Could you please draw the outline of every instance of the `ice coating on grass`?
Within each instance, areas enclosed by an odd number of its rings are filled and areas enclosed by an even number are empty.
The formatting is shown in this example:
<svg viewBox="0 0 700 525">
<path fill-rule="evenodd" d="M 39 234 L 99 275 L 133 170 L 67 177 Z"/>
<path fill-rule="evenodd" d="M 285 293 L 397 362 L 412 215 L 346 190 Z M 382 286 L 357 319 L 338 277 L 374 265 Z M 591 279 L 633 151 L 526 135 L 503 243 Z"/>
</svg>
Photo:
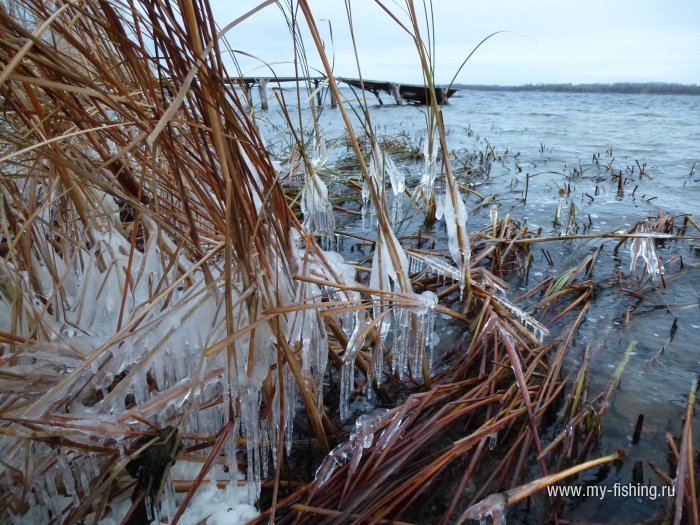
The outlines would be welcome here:
<svg viewBox="0 0 700 525">
<path fill-rule="evenodd" d="M 394 235 L 393 231 L 389 230 L 388 235 L 383 235 L 380 227 L 377 231 L 377 241 L 370 276 L 370 287 L 387 293 L 383 294 L 372 294 L 375 305 L 373 308 L 375 321 L 378 325 L 379 338 L 373 352 L 373 361 L 376 381 L 378 385 L 382 382 L 383 346 L 393 323 L 397 330 L 403 330 L 405 327 L 394 322 L 391 315 L 387 315 L 390 307 L 387 294 L 394 292 L 412 293 L 411 289 L 407 291 L 402 290 L 402 282 L 410 283 L 408 276 L 408 259 L 405 252 Z M 399 264 L 398 268 L 395 266 L 389 252 L 388 244 L 394 247 Z M 400 315 L 400 309 L 394 310 L 394 315 Z"/>
<path fill-rule="evenodd" d="M 316 130 L 313 135 L 313 151 L 312 164 L 314 168 L 319 168 L 323 166 L 326 162 L 328 158 L 328 154 L 325 140 L 320 130 Z"/>
<path fill-rule="evenodd" d="M 405 190 L 405 173 L 397 167 L 390 155 L 377 142 L 372 136 L 370 161 L 368 165 L 370 180 L 379 196 L 383 199 L 385 195 L 385 182 L 388 177 L 393 196 L 390 212 L 390 222 L 394 227 L 400 220 L 403 213 L 403 194 Z M 361 194 L 363 203 L 362 214 L 363 231 L 365 227 L 366 219 L 369 210 L 370 224 L 374 210 L 370 205 L 370 190 L 367 181 L 363 181 Z"/>
<path fill-rule="evenodd" d="M 402 194 L 405 190 L 405 173 L 398 168 L 388 152 L 387 152 L 379 145 L 373 136 L 371 148 L 370 173 L 377 186 L 377 190 L 383 190 L 386 177 L 388 177 L 390 182 L 391 188 L 394 195 Z"/>
<path fill-rule="evenodd" d="M 324 485 L 331 477 L 337 466 L 341 466 L 346 463 L 352 452 L 354 444 L 350 441 L 346 441 L 335 447 L 324 459 L 316 471 L 315 476 L 315 483 L 320 487 Z"/>
<path fill-rule="evenodd" d="M 251 332 L 244 329 L 257 319 L 264 319 L 260 286 L 243 287 L 234 271 L 235 288 L 232 292 L 234 333 L 244 333 L 233 342 L 232 363 L 229 367 L 225 350 L 209 355 L 195 374 L 203 352 L 227 337 L 222 275 L 214 272 L 212 284 L 207 283 L 201 270 L 192 270 L 187 280 L 178 277 L 193 266 L 184 256 L 171 257 L 181 251 L 154 223 L 144 216 L 144 251 L 133 250 L 122 232 L 106 224 L 102 230 L 92 232 L 92 243 L 80 248 L 80 259 L 54 254 L 52 267 L 37 265 L 38 277 L 46 294 L 59 296 L 53 303 L 55 314 L 41 316 L 42 329 L 51 335 L 48 342 L 15 345 L 23 354 L 7 367 L 7 372 L 25 373 L 31 368 L 46 374 L 47 392 L 24 415 L 31 418 L 55 411 L 58 399 L 71 399 L 69 413 L 77 433 L 90 422 L 119 433 L 123 426 L 108 427 L 118 415 L 130 424 L 138 425 L 125 411 L 128 398 L 139 407 L 137 413 L 158 425 L 169 425 L 192 403 L 185 425 L 186 431 L 214 436 L 229 415 L 219 399 L 237 398 L 241 400 L 231 441 L 243 436 L 248 463 L 248 501 L 256 500 L 262 478 L 269 473 L 269 461 L 274 459 L 278 433 L 283 432 L 287 446 L 291 445 L 297 393 L 296 378 L 284 363 L 285 428 L 260 420 L 262 384 L 277 359 L 276 340 L 267 322 L 259 322 Z M 81 458 L 65 453 L 47 473 L 37 476 L 35 492 L 57 514 L 87 491 L 101 470 L 94 454 Z M 299 309 L 279 320 L 290 344 L 297 348 L 304 381 L 321 383 L 327 364 L 327 335 L 315 309 Z M 325 260 L 314 252 L 306 260 L 300 233 L 291 229 L 292 273 L 323 275 L 326 280 L 355 286 L 354 269 L 333 252 L 325 252 Z M 359 301 L 359 292 L 293 281 L 282 270 L 271 285 L 279 304 L 320 303 L 325 295 L 335 294 L 335 301 Z M 28 287 L 28 275 L 13 271 L 3 259 L 0 268 L 13 278 L 0 291 L 0 330 L 24 335 L 35 331 L 33 308 L 40 312 L 44 305 L 24 302 L 27 312 L 14 326 L 7 296 L 15 294 L 12 286 Z M 21 448 L 15 439 L 0 439 L 0 453 L 11 466 Z M 364 313 L 338 314 L 344 329 L 350 332 L 366 324 Z M 274 398 L 268 400 L 273 422 L 279 420 L 280 389 L 273 389 Z M 34 442 L 35 458 L 52 453 L 47 445 Z M 105 443 L 125 455 L 129 442 Z M 120 324 L 128 327 L 128 337 L 114 338 Z M 56 498 L 57 483 L 68 496 L 65 502 Z M 45 510 L 36 510 L 27 515 L 36 522 L 46 521 L 37 517 Z M 235 466 L 236 446 L 226 448 Z M 220 370 L 203 382 L 207 371 Z M 0 482 L 7 482 L 6 472 L 0 472 Z M 323 388 L 317 388 L 319 409 Z M 275 383 L 278 379 L 276 373 L 269 375 Z M 55 291 L 53 282 L 63 283 Z M 239 477 L 234 467 L 230 476 Z M 275 254 L 268 258 L 275 265 Z M 169 515 L 167 507 L 160 514 Z"/>
<path fill-rule="evenodd" d="M 352 458 L 351 469 L 350 476 L 355 471 L 362 457 L 363 450 L 371 447 L 374 441 L 374 435 L 377 425 L 383 421 L 385 410 L 378 414 L 364 414 L 358 417 L 352 430 L 348 440 L 338 445 L 326 456 L 317 470 L 315 476 L 315 482 L 319 487 L 324 485 L 330 478 L 337 467 L 345 464 L 348 460 Z"/>
<path fill-rule="evenodd" d="M 315 235 L 319 235 L 326 246 L 331 246 L 335 232 L 335 219 L 332 206 L 328 197 L 328 191 L 326 185 L 313 168 L 306 171 L 305 183 L 302 190 L 300 205 L 304 217 L 303 224 L 306 231 Z"/>
<path fill-rule="evenodd" d="M 558 201 L 555 211 L 553 222 L 556 225 L 560 225 L 562 220 L 564 207 L 565 197 L 564 195 L 560 195 Z"/>
<path fill-rule="evenodd" d="M 349 338 L 346 350 L 342 357 L 343 364 L 349 364 L 354 363 L 356 356 L 364 344 L 365 337 L 361 335 L 366 332 L 365 331 L 367 324 L 362 321 L 358 312 L 354 328 Z"/>
<path fill-rule="evenodd" d="M 383 161 L 385 173 L 389 176 L 392 190 L 395 196 L 401 195 L 405 190 L 405 173 L 397 167 L 390 154 L 380 149 Z"/>
<path fill-rule="evenodd" d="M 460 524 L 468 520 L 477 520 L 484 524 L 491 525 L 495 522 L 499 525 L 505 525 L 506 521 L 506 513 L 507 503 L 506 498 L 502 493 L 497 493 L 489 496 L 467 509 L 458 520 Z"/>
<path fill-rule="evenodd" d="M 562 235 L 571 235 L 575 233 L 576 229 L 576 209 L 575 202 L 571 201 L 568 208 L 568 213 L 566 222 L 562 226 Z"/>
<path fill-rule="evenodd" d="M 460 288 L 461 295 L 466 285 L 466 281 L 469 277 L 471 252 L 469 239 L 466 227 L 468 217 L 465 205 L 457 187 L 453 194 L 449 192 L 445 194 L 444 203 L 444 218 L 447 230 L 449 251 L 457 267 L 460 274 L 459 280 Z"/>
<path fill-rule="evenodd" d="M 518 307 L 503 297 L 492 296 L 498 303 L 515 316 L 519 323 L 527 329 L 541 342 L 542 342 L 545 336 L 549 334 L 549 330 L 535 319 Z"/>
<path fill-rule="evenodd" d="M 341 367 L 340 388 L 339 416 L 342 421 L 348 418 L 350 414 L 349 401 L 350 396 L 354 390 L 354 359 L 350 362 L 344 362 Z"/>
<path fill-rule="evenodd" d="M 645 236 L 642 234 L 655 234 L 654 222 L 648 221 L 641 221 L 634 232 L 642 235 L 638 237 L 633 238 L 630 248 L 631 263 L 629 271 L 634 272 L 636 268 L 638 260 L 641 257 L 643 261 L 645 270 L 651 275 L 653 282 L 659 276 L 664 274 L 664 268 L 662 263 L 658 256 L 655 246 L 655 242 L 654 235 Z"/>
<path fill-rule="evenodd" d="M 402 290 L 402 282 L 409 282 L 408 275 L 408 258 L 405 251 L 398 241 L 393 231 L 390 228 L 385 236 L 382 229 L 378 227 L 377 232 L 376 248 L 374 253 L 370 278 L 370 287 L 381 290 L 388 291 L 397 291 L 410 292 L 410 290 Z M 390 248 L 392 248 L 398 260 L 398 266 L 395 265 L 390 253 Z"/>
<path fill-rule="evenodd" d="M 445 203 L 445 194 L 435 192 L 435 218 L 440 221 L 444 217 Z"/>
<path fill-rule="evenodd" d="M 437 296 L 429 290 L 416 297 L 418 304 L 415 308 L 398 308 L 394 310 L 394 342 L 392 350 L 393 371 L 401 378 L 405 377 L 410 371 L 414 377 L 421 376 L 423 367 L 423 359 L 424 357 L 429 371 L 432 365 L 434 322 L 434 309 L 437 304 Z"/>
<path fill-rule="evenodd" d="M 376 445 L 380 450 L 384 450 L 393 440 L 399 431 L 400 427 L 404 421 L 405 411 L 399 410 L 392 416 L 390 424 L 382 431 Z"/>
<path fill-rule="evenodd" d="M 421 185 L 426 202 L 428 202 L 433 193 L 436 176 L 437 152 L 437 145 L 430 140 L 430 131 L 425 137 L 423 153 L 424 157 L 424 169 L 421 178 Z"/>
<path fill-rule="evenodd" d="M 492 280 L 487 283 L 485 280 L 476 280 L 472 279 L 471 284 L 483 289 L 492 288 L 496 293 L 490 294 L 491 298 L 515 317 L 521 325 L 531 332 L 541 343 L 545 336 L 549 334 L 549 330 L 537 320 L 507 299 L 505 290 Z M 459 272 L 445 261 L 429 255 L 421 254 L 410 252 L 410 257 L 412 261 L 418 261 L 425 266 L 428 271 L 442 277 L 447 277 L 457 281 L 460 277 Z"/>
</svg>

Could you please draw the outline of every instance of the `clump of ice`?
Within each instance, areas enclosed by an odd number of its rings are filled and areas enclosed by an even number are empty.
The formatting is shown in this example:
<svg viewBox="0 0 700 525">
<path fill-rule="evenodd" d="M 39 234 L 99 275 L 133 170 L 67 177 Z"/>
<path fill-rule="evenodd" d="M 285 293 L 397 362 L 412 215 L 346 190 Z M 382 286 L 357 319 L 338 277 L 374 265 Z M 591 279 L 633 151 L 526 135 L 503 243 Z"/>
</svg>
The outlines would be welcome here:
<svg viewBox="0 0 700 525">
<path fill-rule="evenodd" d="M 460 292 L 462 293 L 466 285 L 466 281 L 469 277 L 471 252 L 469 239 L 466 228 L 468 216 L 466 209 L 458 188 L 455 187 L 454 193 L 448 191 L 445 195 L 444 200 L 444 218 L 447 230 L 448 238 L 448 246 L 452 259 L 456 264 L 460 274 L 459 282 L 460 286 Z"/>
<path fill-rule="evenodd" d="M 636 268 L 638 260 L 641 257 L 644 263 L 644 268 L 651 276 L 654 282 L 659 275 L 664 274 L 664 267 L 656 252 L 654 234 L 655 232 L 654 223 L 650 221 L 642 221 L 637 227 L 635 231 L 639 236 L 635 237 L 632 242 L 630 248 L 631 263 L 629 271 L 634 272 Z"/>
<path fill-rule="evenodd" d="M 235 487 L 228 485 L 222 489 L 214 487 L 210 484 L 204 484 L 195 494 L 187 508 L 178 522 L 182 525 L 197 525 L 203 523 L 207 525 L 242 525 L 257 517 L 259 513 L 254 507 L 246 502 L 246 498 Z"/>
<path fill-rule="evenodd" d="M 432 358 L 434 342 L 433 336 L 434 332 L 434 310 L 437 305 L 437 296 L 429 290 L 416 297 L 418 305 L 414 308 L 402 308 L 394 310 L 395 327 L 394 342 L 392 350 L 393 370 L 401 378 L 407 375 L 410 370 L 414 377 L 422 374 L 423 362 L 424 357 L 429 371 L 432 366 Z"/>
<path fill-rule="evenodd" d="M 488 278 L 477 280 L 471 278 L 471 284 L 482 289 L 492 291 L 491 296 L 492 300 L 515 316 L 519 323 L 529 330 L 541 343 L 545 336 L 549 334 L 549 330 L 537 320 L 507 299 L 505 288 L 496 283 L 491 275 L 487 274 Z M 444 261 L 432 256 L 414 252 L 410 252 L 411 264 L 413 268 L 423 267 L 428 271 L 442 278 L 450 278 L 457 281 L 460 277 L 459 271 L 454 268 Z"/>
<path fill-rule="evenodd" d="M 381 199 L 385 198 L 385 180 L 389 179 L 393 197 L 391 205 L 390 219 L 391 225 L 397 225 L 403 213 L 403 194 L 405 190 L 405 173 L 397 167 L 390 155 L 377 143 L 376 138 L 372 136 L 371 147 L 371 155 L 369 163 L 369 170 L 370 182 Z M 365 222 L 369 209 L 370 224 L 374 210 L 370 203 L 371 191 L 367 181 L 363 181 L 361 194 L 363 203 L 362 214 L 363 230 L 365 226 Z"/>
<path fill-rule="evenodd" d="M 421 184 L 425 200 L 428 203 L 433 192 L 436 176 L 437 152 L 438 154 L 437 146 L 431 139 L 430 129 L 424 141 L 424 168 L 421 180 Z"/>
<path fill-rule="evenodd" d="M 351 476 L 359 464 L 364 450 L 371 447 L 374 441 L 374 435 L 379 424 L 383 422 L 383 418 L 386 411 L 381 411 L 378 413 L 361 415 L 357 419 L 348 441 L 343 442 L 337 446 L 326 456 L 321 464 L 318 468 L 315 475 L 315 480 L 318 486 L 324 485 L 331 477 L 336 468 L 343 465 L 350 459 L 353 459 L 350 466 Z"/>
<path fill-rule="evenodd" d="M 306 170 L 305 184 L 302 190 L 300 205 L 304 217 L 303 224 L 304 228 L 310 233 L 320 236 L 324 245 L 330 247 L 334 238 L 335 230 L 335 219 L 332 206 L 329 200 L 327 186 L 319 176 L 313 167 Z"/>
</svg>

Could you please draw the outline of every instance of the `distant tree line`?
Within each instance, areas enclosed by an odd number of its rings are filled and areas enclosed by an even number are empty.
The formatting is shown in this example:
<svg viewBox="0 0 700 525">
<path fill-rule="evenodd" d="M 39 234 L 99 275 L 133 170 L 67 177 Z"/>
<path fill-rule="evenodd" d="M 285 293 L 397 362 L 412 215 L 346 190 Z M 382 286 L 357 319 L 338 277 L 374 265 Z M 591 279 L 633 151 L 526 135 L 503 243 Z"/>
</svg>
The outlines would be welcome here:
<svg viewBox="0 0 700 525">
<path fill-rule="evenodd" d="M 462 90 L 497 91 L 533 91 L 579 93 L 606 93 L 629 94 L 661 94 L 684 95 L 700 95 L 700 85 L 695 84 L 691 85 L 672 83 L 653 82 L 649 83 L 638 83 L 622 82 L 620 83 L 603 83 L 581 84 L 562 83 L 558 84 L 527 84 L 515 86 L 489 85 L 463 85 L 457 84 L 453 87 Z"/>
</svg>

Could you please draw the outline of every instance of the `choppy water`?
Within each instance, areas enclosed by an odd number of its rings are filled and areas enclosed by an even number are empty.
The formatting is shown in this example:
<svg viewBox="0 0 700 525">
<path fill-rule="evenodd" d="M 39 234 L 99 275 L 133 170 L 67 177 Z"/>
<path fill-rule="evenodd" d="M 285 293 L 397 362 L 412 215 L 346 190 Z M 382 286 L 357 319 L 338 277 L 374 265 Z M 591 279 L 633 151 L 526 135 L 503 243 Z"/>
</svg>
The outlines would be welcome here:
<svg viewBox="0 0 700 525">
<path fill-rule="evenodd" d="M 450 149 L 456 152 L 455 168 L 463 161 L 477 167 L 477 174 L 463 179 L 483 195 L 495 193 L 500 217 L 509 212 L 517 219 L 542 228 L 543 235 L 559 235 L 560 227 L 552 225 L 561 187 L 572 189 L 565 203 L 574 202 L 579 233 L 597 233 L 629 227 L 648 216 L 656 216 L 660 209 L 669 214 L 692 213 L 697 222 L 700 209 L 700 97 L 678 96 L 486 92 L 461 91 L 443 108 Z M 668 241 L 656 247 L 664 261 L 677 258 L 666 267 L 667 288 L 640 300 L 621 291 L 612 281 L 618 272 L 630 273 L 629 241 L 616 256 L 613 251 L 616 242 L 595 239 L 534 245 L 534 262 L 527 279 L 511 278 L 511 295 L 517 295 L 543 279 L 575 265 L 602 243 L 604 247 L 592 275 L 597 284 L 595 301 L 570 350 L 566 372 L 576 373 L 585 346 L 591 346 L 590 389 L 592 396 L 605 388 L 630 341 L 638 342 L 603 421 L 604 435 L 596 453 L 607 454 L 622 447 L 630 454 L 621 469 L 609 471 L 599 483 L 608 487 L 631 482 L 635 461 L 644 461 L 644 478 L 650 485 L 663 485 L 647 464 L 652 462 L 668 472 L 666 432 L 679 439 L 691 381 L 700 374 L 700 241 Z M 562 514 L 565 519 L 607 523 L 638 523 L 661 512 L 669 499 L 625 498 L 608 495 L 604 500 L 593 498 L 571 501 Z M 402 134 L 418 145 L 425 135 L 426 123 L 422 108 L 396 105 L 388 97 L 381 108 L 370 94 L 368 100 L 375 130 L 379 136 Z M 325 108 L 318 120 L 327 140 L 336 141 L 328 164 L 330 168 L 348 151 L 340 141 L 346 132 L 338 111 Z M 288 144 L 278 130 L 284 128 L 278 106 L 272 105 L 261 124 L 273 150 L 282 153 Z M 478 207 L 479 200 L 472 195 L 465 199 L 470 210 L 469 229 L 480 229 L 490 223 L 489 206 Z M 491 145 L 499 159 L 491 163 L 489 177 L 479 173 L 479 154 Z M 409 187 L 418 183 L 423 163 L 400 159 L 399 164 L 409 175 Z M 645 416 L 641 442 L 632 445 L 632 431 L 639 413 Z M 356 216 L 337 215 L 339 228 L 360 230 Z M 622 195 L 611 175 L 621 171 L 627 180 Z M 445 241 L 443 226 L 438 224 L 426 233 Z M 454 339 L 447 324 L 441 333 L 443 344 Z M 344 244 L 345 255 L 356 260 L 361 256 Z M 517 516 L 517 510 L 508 517 L 522 523 L 534 517 Z M 414 218 L 405 231 L 422 226 L 421 218 Z M 309 110 L 301 110 L 308 128 L 312 125 Z M 664 345 L 665 349 L 654 365 L 649 361 Z M 546 249 L 555 263 L 550 266 L 540 249 Z M 343 206 L 359 211 L 359 203 L 347 201 Z M 669 336 L 675 319 L 678 327 L 671 342 Z M 587 472 L 581 478 L 592 480 L 598 472 Z M 527 200 L 522 203 L 525 185 L 529 178 Z M 640 177 L 637 160 L 647 174 Z M 700 436 L 700 425 L 695 425 L 695 434 Z"/>
</svg>

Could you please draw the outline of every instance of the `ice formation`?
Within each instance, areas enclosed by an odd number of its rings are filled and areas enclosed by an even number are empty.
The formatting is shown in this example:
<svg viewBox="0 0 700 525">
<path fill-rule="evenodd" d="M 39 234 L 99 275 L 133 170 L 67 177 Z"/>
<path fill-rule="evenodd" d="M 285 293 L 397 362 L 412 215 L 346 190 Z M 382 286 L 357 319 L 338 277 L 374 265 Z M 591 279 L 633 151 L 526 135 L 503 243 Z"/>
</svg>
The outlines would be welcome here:
<svg viewBox="0 0 700 525">
<path fill-rule="evenodd" d="M 432 368 L 434 322 L 434 309 L 438 302 L 436 294 L 427 291 L 417 297 L 419 305 L 414 308 L 398 308 L 394 310 L 394 341 L 392 353 L 393 372 L 402 378 L 409 372 L 409 368 L 414 377 L 422 373 L 423 358 L 425 357 L 428 370 Z"/>
<path fill-rule="evenodd" d="M 328 197 L 328 191 L 326 185 L 316 172 L 314 168 L 307 168 L 306 172 L 305 181 L 302 191 L 300 203 L 301 209 L 304 217 L 303 224 L 304 228 L 310 233 L 320 236 L 323 245 L 327 247 L 331 247 L 335 233 L 335 219 L 333 209 Z"/>
<path fill-rule="evenodd" d="M 567 216 L 566 221 L 561 221 L 560 230 L 560 235 L 565 236 L 574 234 L 576 230 L 576 208 L 575 203 L 571 201 L 568 207 L 568 212 Z M 561 201 L 560 206 L 560 214 L 561 212 L 561 206 L 563 205 L 563 201 Z"/>
<path fill-rule="evenodd" d="M 662 263 L 658 256 L 655 246 L 655 237 L 660 236 L 655 232 L 654 223 L 650 221 L 641 221 L 634 232 L 638 234 L 632 241 L 630 248 L 631 263 L 630 268 L 631 273 L 635 271 L 639 257 L 641 257 L 644 263 L 644 268 L 651 276 L 654 282 L 659 275 L 664 274 L 664 268 Z"/>
<path fill-rule="evenodd" d="M 5 373 L 43 381 L 42 392 L 33 392 L 21 416 L 42 421 L 48 426 L 67 425 L 86 440 L 96 433 L 100 436 L 93 445 L 116 448 L 123 459 L 130 444 L 121 438 L 126 424 L 137 426 L 136 415 L 162 427 L 184 418 L 183 430 L 215 437 L 228 418 L 227 404 L 220 401 L 238 397 L 241 409 L 225 450 L 230 464 L 231 484 L 239 481 L 236 463 L 236 438 L 244 436 L 248 461 L 246 501 L 257 499 L 261 479 L 270 473 L 269 463 L 275 459 L 278 432 L 284 432 L 287 447 L 291 444 L 297 383 L 288 365 L 284 364 L 285 428 L 279 429 L 279 389 L 271 389 L 275 397 L 265 398 L 263 384 L 270 379 L 277 383 L 277 374 L 268 374 L 277 359 L 276 340 L 263 312 L 262 288 L 237 285 L 232 292 L 234 338 L 228 338 L 221 273 L 207 284 L 201 266 L 178 254 L 179 249 L 154 222 L 144 215 L 144 245 L 142 251 L 131 250 L 130 241 L 107 220 L 100 227 L 84 233 L 92 239 L 73 254 L 53 253 L 42 260 L 52 262 L 50 267 L 38 262 L 34 270 L 47 303 L 16 299 L 30 286 L 27 272 L 17 270 L 10 262 L 0 258 L 0 330 L 24 338 L 38 330 L 47 335 L 44 342 L 25 341 L 13 346 L 17 358 L 3 365 Z M 100 475 L 101 455 L 77 453 L 68 447 L 55 451 L 43 442 L 31 441 L 32 454 L 25 458 L 22 441 L 6 436 L 0 438 L 0 454 L 9 468 L 38 473 L 30 482 L 29 493 L 38 503 L 26 515 L 13 517 L 17 523 L 46 522 L 42 513 L 50 511 L 55 517 L 76 507 Z M 306 253 L 299 231 L 291 230 L 292 270 L 279 273 L 267 289 L 276 291 L 274 299 L 280 305 L 321 303 L 325 293 L 340 301 L 358 301 L 360 293 L 291 280 L 287 275 L 321 273 L 329 282 L 355 286 L 354 271 L 336 252 Z M 316 309 L 300 309 L 278 318 L 290 346 L 299 349 L 301 371 L 305 381 L 321 384 L 327 363 L 327 335 Z M 363 313 L 339 313 L 336 320 L 349 335 L 366 325 Z M 13 492 L 7 468 L 0 471 L 0 485 Z M 161 512 L 172 515 L 172 499 L 166 489 Z M 222 493 L 211 490 L 208 505 L 222 500 Z M 260 417 L 264 403 L 272 413 L 266 420 Z M 117 213 L 116 207 L 108 207 L 106 218 Z M 232 353 L 227 353 L 224 341 L 231 341 Z M 320 408 L 323 388 L 316 388 Z M 225 509 L 221 509 L 221 519 L 230 517 Z M 278 260 L 275 253 L 269 254 L 268 261 Z M 20 307 L 22 313 L 13 315 L 12 309 Z M 103 195 L 94 200 L 110 203 Z M 45 315 L 48 304 L 53 314 Z"/>
<path fill-rule="evenodd" d="M 447 230 L 448 238 L 448 248 L 453 260 L 456 264 L 460 275 L 459 280 L 461 294 L 466 286 L 466 281 L 469 277 L 471 252 L 469 239 L 466 227 L 468 217 L 465 205 L 457 187 L 453 192 L 446 192 L 444 200 L 444 218 Z"/>
<path fill-rule="evenodd" d="M 318 468 L 315 475 L 315 480 L 319 487 L 325 484 L 331 477 L 337 467 L 345 464 L 348 460 L 352 460 L 350 468 L 350 477 L 359 464 L 364 449 L 371 447 L 374 441 L 374 435 L 377 430 L 378 425 L 383 422 L 384 411 L 378 414 L 365 414 L 358 417 L 348 440 L 341 443 L 328 454 Z"/>
<path fill-rule="evenodd" d="M 313 151 L 312 164 L 315 169 L 322 167 L 326 162 L 328 158 L 328 154 L 326 146 L 325 140 L 319 129 L 314 131 L 313 140 Z"/>
<path fill-rule="evenodd" d="M 493 301 L 514 315 L 520 324 L 528 330 L 542 343 L 545 336 L 549 334 L 549 330 L 537 320 L 507 299 L 505 288 L 496 284 L 492 278 L 476 280 L 471 278 L 471 285 L 485 290 L 490 289 L 495 293 L 490 294 Z M 443 278 L 450 278 L 456 282 L 460 277 L 460 272 L 442 260 L 432 256 L 411 251 L 409 254 L 411 261 L 410 266 L 414 272 L 423 269 Z"/>
<path fill-rule="evenodd" d="M 388 152 L 384 151 L 376 141 L 376 138 L 372 137 L 371 151 L 371 155 L 369 163 L 369 173 L 371 182 L 382 199 L 384 198 L 386 177 L 389 180 L 393 196 L 391 203 L 390 218 L 391 225 L 396 225 L 400 221 L 403 211 L 403 194 L 405 190 L 405 173 L 398 168 Z M 371 221 L 373 209 L 370 205 L 370 189 L 366 181 L 363 181 L 362 189 L 361 193 L 363 205 L 362 209 L 363 225 L 364 230 L 367 215 L 369 210 L 370 223 L 369 227 L 371 228 Z"/>
<path fill-rule="evenodd" d="M 421 185 L 426 202 L 428 202 L 433 193 L 435 181 L 437 176 L 436 170 L 437 158 L 437 146 L 431 139 L 431 134 L 429 131 L 424 142 L 424 170 L 421 179 Z"/>
<path fill-rule="evenodd" d="M 479 520 L 480 523 L 487 524 L 497 523 L 499 525 L 505 525 L 506 521 L 507 501 L 505 495 L 501 493 L 497 493 L 491 495 L 472 506 L 467 509 L 458 520 L 461 524 L 467 520 Z"/>
</svg>

